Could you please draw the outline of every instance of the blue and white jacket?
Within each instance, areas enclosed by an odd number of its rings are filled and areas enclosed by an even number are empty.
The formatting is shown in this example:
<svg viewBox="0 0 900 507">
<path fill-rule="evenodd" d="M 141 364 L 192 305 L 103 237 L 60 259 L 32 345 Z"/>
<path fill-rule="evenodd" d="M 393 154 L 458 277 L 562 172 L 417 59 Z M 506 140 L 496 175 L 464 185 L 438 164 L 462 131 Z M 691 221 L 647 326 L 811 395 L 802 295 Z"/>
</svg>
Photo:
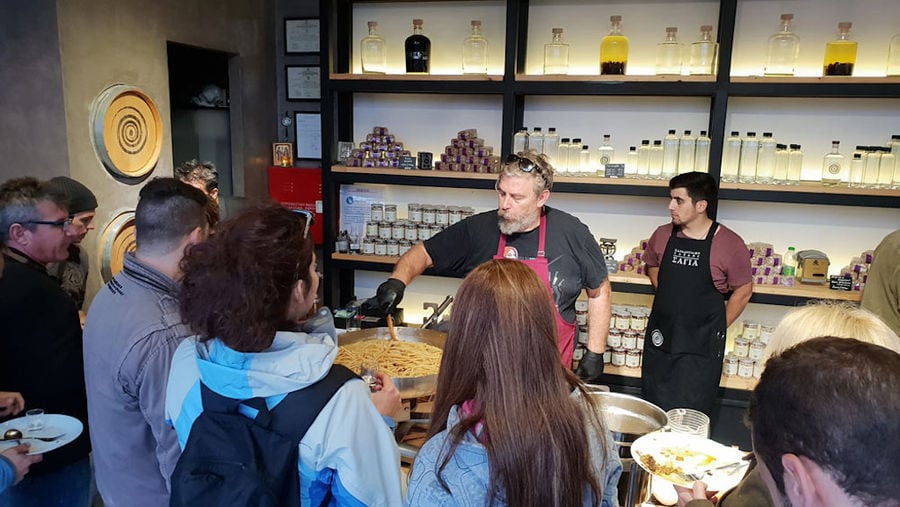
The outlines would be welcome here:
<svg viewBox="0 0 900 507">
<path fill-rule="evenodd" d="M 302 506 L 319 505 L 329 490 L 334 497 L 328 505 L 347 506 L 398 506 L 402 503 L 399 454 L 392 432 L 371 401 L 368 387 L 362 380 L 352 379 L 343 385 L 324 408 L 299 444 L 299 468 Z M 287 393 L 306 387 L 325 377 L 338 353 L 332 325 L 331 333 L 278 332 L 271 347 L 262 353 L 239 353 L 215 339 L 201 345 L 195 337 L 187 339 L 178 347 L 173 359 L 167 388 L 166 418 L 175 428 L 181 448 L 185 447 L 193 423 L 202 411 L 200 379 L 211 389 L 224 396 L 239 399 L 264 397 L 270 408 L 278 404 Z"/>
<path fill-rule="evenodd" d="M 429 439 L 418 453 L 410 476 L 405 505 L 413 507 L 435 506 L 484 507 L 490 485 L 490 466 L 486 450 L 471 432 L 466 433 L 441 475 L 450 490 L 444 490 L 437 477 L 438 468 L 450 446 L 449 431 L 459 423 L 459 406 L 453 406 L 448 414 L 447 429 Z M 607 451 L 605 456 L 595 433 L 589 435 L 593 468 L 602 489 L 601 507 L 618 507 L 617 485 L 622 472 L 622 466 L 616 445 L 611 434 L 606 431 Z M 586 495 L 584 505 L 593 505 L 593 495 Z M 501 494 L 497 501 L 499 505 L 505 505 Z M 581 393 L 577 390 L 572 396 L 580 399 Z"/>
</svg>

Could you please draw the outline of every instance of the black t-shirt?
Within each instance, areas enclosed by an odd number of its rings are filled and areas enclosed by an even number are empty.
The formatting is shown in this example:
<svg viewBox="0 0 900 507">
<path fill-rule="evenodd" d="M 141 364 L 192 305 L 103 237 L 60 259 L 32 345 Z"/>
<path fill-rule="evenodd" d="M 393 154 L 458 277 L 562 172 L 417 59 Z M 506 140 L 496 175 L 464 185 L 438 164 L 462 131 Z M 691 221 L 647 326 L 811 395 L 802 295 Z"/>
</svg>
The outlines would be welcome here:
<svg viewBox="0 0 900 507">
<path fill-rule="evenodd" d="M 569 322 L 574 322 L 574 303 L 583 288 L 597 288 L 607 277 L 606 265 L 601 251 L 589 228 L 572 215 L 545 206 L 546 223 L 545 256 L 548 261 L 549 277 L 556 305 L 564 319 Z M 473 216 L 456 223 L 423 243 L 434 264 L 434 268 L 439 274 L 463 276 L 482 263 L 493 258 L 497 253 L 500 237 L 497 211 L 493 210 Z M 539 227 L 527 232 L 507 236 L 507 248 L 515 248 L 519 260 L 536 259 L 539 240 Z"/>
</svg>

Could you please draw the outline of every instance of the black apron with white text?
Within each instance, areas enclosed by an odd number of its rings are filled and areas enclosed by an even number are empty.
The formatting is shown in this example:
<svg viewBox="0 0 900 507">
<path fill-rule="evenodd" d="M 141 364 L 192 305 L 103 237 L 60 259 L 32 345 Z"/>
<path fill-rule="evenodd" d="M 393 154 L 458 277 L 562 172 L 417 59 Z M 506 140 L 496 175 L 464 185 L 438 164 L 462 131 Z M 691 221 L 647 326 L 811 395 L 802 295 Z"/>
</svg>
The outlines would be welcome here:
<svg viewBox="0 0 900 507">
<path fill-rule="evenodd" d="M 674 226 L 659 267 L 658 285 L 645 336 L 642 369 L 642 392 L 644 398 L 666 410 L 673 408 L 691 408 L 710 414 L 718 389 L 722 369 L 726 329 L 726 315 L 723 295 L 715 288 L 710 268 L 711 241 L 719 224 L 713 222 L 704 240 L 677 237 L 678 227 Z"/>
</svg>

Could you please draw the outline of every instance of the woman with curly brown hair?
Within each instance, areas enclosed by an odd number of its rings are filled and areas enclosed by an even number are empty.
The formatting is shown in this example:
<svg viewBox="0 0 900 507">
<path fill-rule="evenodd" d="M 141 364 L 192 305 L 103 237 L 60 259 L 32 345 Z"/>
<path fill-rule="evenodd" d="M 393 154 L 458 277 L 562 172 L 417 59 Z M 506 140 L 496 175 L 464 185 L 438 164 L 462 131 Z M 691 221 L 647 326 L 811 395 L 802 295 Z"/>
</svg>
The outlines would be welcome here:
<svg viewBox="0 0 900 507">
<path fill-rule="evenodd" d="M 442 359 L 428 440 L 418 454 L 410 479 L 406 504 L 414 506 L 437 505 L 479 505 L 548 506 L 616 505 L 616 486 L 622 469 L 613 440 L 600 421 L 597 408 L 580 380 L 560 364 L 554 311 L 545 286 L 528 266 L 515 260 L 489 260 L 472 271 L 461 285 L 453 311 L 453 322 Z"/>
<path fill-rule="evenodd" d="M 193 425 L 203 411 L 200 383 L 221 396 L 241 400 L 263 397 L 268 407 L 274 408 L 289 394 L 314 384 L 329 373 L 337 353 L 336 334 L 330 312 L 326 309 L 301 323 L 315 303 L 319 279 L 315 269 L 315 257 L 306 217 L 274 204 L 247 209 L 220 224 L 219 230 L 208 241 L 190 249 L 182 263 L 183 275 L 180 299 L 182 317 L 198 335 L 183 341 L 173 358 L 167 391 L 166 411 L 183 450 Z M 332 505 L 397 505 L 401 502 L 399 452 L 382 414 L 395 414 L 400 408 L 399 393 L 389 377 L 379 376 L 379 391 L 371 395 L 365 382 L 355 377 L 342 385 L 323 408 L 299 443 L 300 496 L 304 504 L 320 505 L 324 499 L 332 498 Z"/>
</svg>

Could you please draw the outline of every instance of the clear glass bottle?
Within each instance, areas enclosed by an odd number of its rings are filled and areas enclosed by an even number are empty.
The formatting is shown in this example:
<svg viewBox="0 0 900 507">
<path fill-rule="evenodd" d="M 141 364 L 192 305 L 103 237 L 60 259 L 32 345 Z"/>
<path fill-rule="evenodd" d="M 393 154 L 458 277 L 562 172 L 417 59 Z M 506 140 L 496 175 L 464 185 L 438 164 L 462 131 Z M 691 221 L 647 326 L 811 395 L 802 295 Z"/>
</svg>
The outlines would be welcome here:
<svg viewBox="0 0 900 507">
<path fill-rule="evenodd" d="M 701 172 L 709 172 L 709 156 L 711 140 L 708 136 L 706 130 L 701 130 L 699 135 L 696 140 L 694 167 L 694 171 Z"/>
<path fill-rule="evenodd" d="M 863 155 L 864 163 L 863 186 L 867 188 L 879 188 L 879 181 L 880 159 L 881 153 L 874 147 L 868 146 L 864 148 L 865 152 Z"/>
<path fill-rule="evenodd" d="M 636 178 L 638 174 L 638 161 L 639 155 L 636 146 L 630 146 L 629 150 L 626 154 L 625 159 L 625 168 L 624 172 L 626 178 Z"/>
<path fill-rule="evenodd" d="M 787 145 L 783 144 L 776 144 L 775 161 L 775 166 L 773 178 L 773 183 L 780 185 L 783 185 L 787 183 L 789 162 L 789 153 Z"/>
<path fill-rule="evenodd" d="M 471 20 L 471 34 L 463 40 L 462 59 L 462 66 L 463 74 L 487 74 L 487 55 L 488 43 L 487 39 L 482 36 L 481 29 L 482 22 L 479 20 Z"/>
<path fill-rule="evenodd" d="M 516 154 L 523 152 L 527 150 L 529 146 L 529 135 L 526 128 L 524 127 L 518 131 L 514 134 L 513 149 L 513 153 Z"/>
<path fill-rule="evenodd" d="M 726 140 L 723 155 L 721 171 L 721 178 L 723 182 L 728 182 L 733 183 L 738 181 L 740 163 L 742 140 L 738 131 L 732 131 Z"/>
<path fill-rule="evenodd" d="M 849 168 L 844 155 L 839 152 L 840 141 L 832 140 L 832 150 L 823 157 L 822 176 L 822 184 L 832 186 L 847 182 L 849 179 Z"/>
<path fill-rule="evenodd" d="M 742 183 L 754 183 L 756 179 L 756 169 L 759 151 L 759 140 L 756 136 L 756 132 L 748 131 L 746 136 L 742 141 L 740 163 L 738 174 L 738 180 Z"/>
<path fill-rule="evenodd" d="M 544 136 L 543 149 L 542 154 L 543 152 L 555 169 L 558 164 L 558 157 L 560 138 L 556 131 L 556 127 L 550 127 Z"/>
<path fill-rule="evenodd" d="M 581 175 L 583 169 L 581 161 L 582 139 L 580 138 L 573 138 L 569 146 L 568 165 L 569 165 L 568 169 L 570 174 L 576 176 Z"/>
<path fill-rule="evenodd" d="M 769 37 L 764 72 L 765 75 L 787 76 L 793 76 L 795 72 L 797 59 L 799 55 L 799 38 L 792 30 L 792 21 L 795 16 L 791 13 L 781 14 L 780 28 L 779 31 Z"/>
<path fill-rule="evenodd" d="M 701 32 L 700 37 L 697 41 L 691 43 L 690 50 L 689 71 L 690 75 L 710 75 L 714 74 L 716 69 L 717 49 L 717 44 L 713 39 L 711 33 L 713 27 L 710 25 L 704 25 L 700 27 Z"/>
<path fill-rule="evenodd" d="M 677 27 L 666 27 L 666 35 L 665 39 L 657 44 L 656 61 L 656 75 L 680 75 L 682 64 L 682 44 L 677 41 Z"/>
<path fill-rule="evenodd" d="M 568 174 L 569 163 L 568 159 L 570 140 L 570 138 L 562 138 L 558 147 L 557 164 L 556 168 L 558 174 L 563 175 Z"/>
<path fill-rule="evenodd" d="M 896 33 L 891 39 L 889 49 L 889 53 L 886 72 L 886 76 L 900 76 L 900 33 Z"/>
<path fill-rule="evenodd" d="M 406 65 L 406 73 L 429 74 L 430 70 L 430 53 L 431 43 L 429 38 L 423 34 L 423 20 L 419 19 L 413 19 L 413 34 L 406 38 L 405 43 Z"/>
<path fill-rule="evenodd" d="M 661 175 L 663 179 L 668 179 L 676 175 L 677 169 L 679 150 L 679 140 L 675 129 L 669 129 L 667 134 L 663 140 L 663 152 L 662 173 Z"/>
<path fill-rule="evenodd" d="M 563 28 L 552 28 L 552 39 L 550 43 L 544 45 L 544 75 L 564 75 L 568 73 L 569 59 L 569 44 L 563 41 Z"/>
<path fill-rule="evenodd" d="M 603 134 L 603 144 L 598 148 L 597 153 L 598 157 L 597 158 L 599 166 L 598 171 L 603 170 L 605 165 L 613 162 L 614 152 L 614 148 L 611 144 L 611 134 Z"/>
<path fill-rule="evenodd" d="M 621 24 L 622 16 L 616 15 L 610 17 L 610 30 L 608 35 L 601 40 L 600 53 L 600 75 L 622 75 L 626 74 L 629 48 L 629 43 L 628 38 L 621 33 Z"/>
<path fill-rule="evenodd" d="M 858 43 L 850 39 L 851 22 L 840 22 L 838 25 L 838 34 L 836 39 L 826 44 L 824 61 L 823 66 L 823 75 L 828 76 L 852 76 L 856 60 Z"/>
<path fill-rule="evenodd" d="M 650 153 L 651 148 L 649 139 L 643 139 L 639 148 L 638 147 L 637 177 L 643 179 L 649 177 Z"/>
<path fill-rule="evenodd" d="M 580 161 L 580 173 L 585 176 L 592 176 L 596 175 L 596 169 L 592 162 L 591 156 L 591 152 L 588 145 L 582 145 L 579 153 Z"/>
<path fill-rule="evenodd" d="M 882 147 L 881 152 L 880 167 L 891 168 L 892 178 L 890 188 L 896 188 L 900 187 L 900 171 L 896 162 L 896 158 L 891 152 L 890 148 Z M 884 187 L 888 187 L 886 183 Z"/>
<path fill-rule="evenodd" d="M 662 179 L 664 152 L 662 144 L 662 140 L 654 140 L 650 149 L 650 153 L 648 167 L 648 177 L 652 179 Z"/>
<path fill-rule="evenodd" d="M 776 161 L 777 144 L 771 132 L 764 132 L 762 140 L 760 141 L 755 182 L 763 184 L 769 184 L 773 183 Z"/>
<path fill-rule="evenodd" d="M 864 162 L 862 153 L 854 152 L 850 164 L 849 186 L 852 188 L 858 188 L 862 187 L 862 181 L 865 164 Z"/>
<path fill-rule="evenodd" d="M 361 40 L 361 67 L 363 73 L 373 73 L 382 74 L 386 73 L 386 57 L 385 40 L 377 33 L 378 21 L 368 21 L 368 35 Z"/>
<path fill-rule="evenodd" d="M 544 138 L 541 127 L 534 127 L 533 132 L 529 134 L 528 138 L 527 147 L 529 150 L 533 150 L 538 153 L 542 153 L 544 145 Z"/>
<path fill-rule="evenodd" d="M 677 173 L 681 174 L 693 171 L 695 164 L 695 154 L 696 140 L 692 135 L 690 130 L 685 130 L 679 141 L 677 169 Z"/>
<path fill-rule="evenodd" d="M 802 175 L 803 156 L 800 144 L 790 144 L 788 173 L 788 177 L 786 183 L 788 185 L 799 185 Z"/>
</svg>

